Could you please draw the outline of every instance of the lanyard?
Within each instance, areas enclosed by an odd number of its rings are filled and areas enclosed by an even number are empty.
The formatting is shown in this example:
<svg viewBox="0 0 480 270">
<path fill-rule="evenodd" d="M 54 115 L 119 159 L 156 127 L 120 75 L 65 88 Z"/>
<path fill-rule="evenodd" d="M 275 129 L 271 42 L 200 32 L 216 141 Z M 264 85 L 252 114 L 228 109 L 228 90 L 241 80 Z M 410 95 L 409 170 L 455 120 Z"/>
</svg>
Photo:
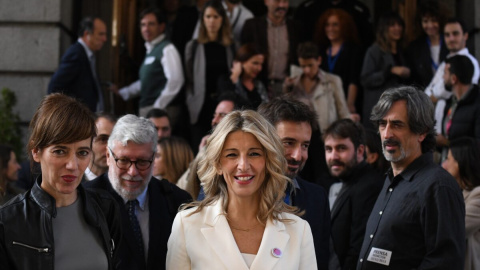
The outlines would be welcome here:
<svg viewBox="0 0 480 270">
<path fill-rule="evenodd" d="M 332 55 L 332 49 L 331 45 L 328 49 L 328 62 L 329 72 L 331 72 L 332 73 L 339 56 L 342 51 L 343 47 L 343 42 L 342 44 L 339 51 L 338 52 L 333 58 Z"/>
<path fill-rule="evenodd" d="M 435 71 L 438 69 L 439 65 L 439 63 L 435 63 L 435 62 L 431 56 L 431 53 L 430 56 L 431 64 Z M 443 40 L 443 36 L 441 34 L 440 36 L 439 55 L 440 53 L 443 41 L 441 40 Z M 431 42 L 428 36 L 427 37 L 427 43 L 429 47 L 430 49 L 431 47 Z"/>
</svg>

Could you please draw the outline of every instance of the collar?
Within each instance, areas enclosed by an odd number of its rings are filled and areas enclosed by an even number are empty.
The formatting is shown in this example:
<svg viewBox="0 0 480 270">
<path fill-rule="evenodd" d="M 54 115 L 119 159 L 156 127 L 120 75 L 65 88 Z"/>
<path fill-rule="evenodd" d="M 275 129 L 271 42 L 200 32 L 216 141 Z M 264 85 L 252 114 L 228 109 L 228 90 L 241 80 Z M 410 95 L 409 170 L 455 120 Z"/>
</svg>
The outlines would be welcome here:
<svg viewBox="0 0 480 270">
<path fill-rule="evenodd" d="M 145 204 L 147 200 L 148 184 L 145 189 L 136 199 L 138 200 L 140 209 L 143 211 L 145 210 Z M 123 198 L 122 198 L 125 204 L 129 201 Z M 155 179 L 150 179 L 153 180 L 158 181 Z"/>
<path fill-rule="evenodd" d="M 473 90 L 471 90 L 475 87 L 472 85 L 474 84 L 470 85 L 469 89 L 459 98 L 461 99 L 457 99 L 456 95 L 454 94 L 453 93 L 452 97 L 456 102 L 460 101 L 467 100 L 470 94 Z"/>
<path fill-rule="evenodd" d="M 88 180 L 92 180 L 98 177 L 98 176 L 91 171 L 89 167 L 87 167 L 84 173 L 86 179 Z"/>
<path fill-rule="evenodd" d="M 469 55 L 468 47 L 467 49 L 466 47 L 456 52 L 450 52 L 447 56 L 447 58 L 449 58 L 456 55 Z"/>
<path fill-rule="evenodd" d="M 268 14 L 266 17 L 267 23 L 269 27 L 281 27 L 286 25 L 286 16 L 279 24 L 275 24 L 268 18 Z"/>
<path fill-rule="evenodd" d="M 147 54 L 151 52 L 155 46 L 161 42 L 165 37 L 165 34 L 163 33 L 161 34 L 150 42 L 145 42 L 145 45 L 144 43 L 147 53 Z"/>
<path fill-rule="evenodd" d="M 298 182 L 296 178 L 298 177 L 296 177 L 292 179 L 293 185 L 295 188 L 295 189 L 299 189 L 300 190 L 301 189 Z"/>
<path fill-rule="evenodd" d="M 397 176 L 393 177 L 393 170 L 390 168 L 387 173 L 389 178 L 391 182 L 403 179 L 410 182 L 414 180 L 413 177 L 419 170 L 425 167 L 428 163 L 432 163 L 433 161 L 433 154 L 432 152 L 428 152 L 423 154 L 412 162 L 412 163 L 408 165 L 406 169 L 399 174 Z"/>
<path fill-rule="evenodd" d="M 83 40 L 84 39 L 78 38 L 78 40 L 77 41 L 82 45 L 86 52 L 88 59 L 90 59 L 93 55 L 93 53 Z"/>
</svg>

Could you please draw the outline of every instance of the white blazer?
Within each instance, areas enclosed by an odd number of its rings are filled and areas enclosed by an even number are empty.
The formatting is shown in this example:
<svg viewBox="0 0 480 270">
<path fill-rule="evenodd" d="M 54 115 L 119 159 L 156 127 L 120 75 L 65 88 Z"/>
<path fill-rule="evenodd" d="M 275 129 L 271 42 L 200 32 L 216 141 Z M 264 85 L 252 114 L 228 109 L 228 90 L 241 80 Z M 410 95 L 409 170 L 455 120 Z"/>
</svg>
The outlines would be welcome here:
<svg viewBox="0 0 480 270">
<path fill-rule="evenodd" d="M 215 204 L 206 207 L 199 213 L 188 216 L 195 208 L 183 211 L 177 214 L 172 227 L 172 231 L 168 243 L 168 250 L 166 264 L 166 270 L 199 269 L 210 269 L 247 270 L 248 268 L 237 246 L 221 205 L 218 200 Z M 315 253 L 312 235 L 309 224 L 302 219 L 292 214 L 282 213 L 281 217 L 293 220 L 290 222 L 268 221 L 263 236 L 259 250 L 250 268 L 252 270 L 283 269 L 287 270 L 302 269 L 317 269 Z M 274 256 L 272 252 L 275 248 L 280 250 L 282 255 L 278 257 Z"/>
</svg>

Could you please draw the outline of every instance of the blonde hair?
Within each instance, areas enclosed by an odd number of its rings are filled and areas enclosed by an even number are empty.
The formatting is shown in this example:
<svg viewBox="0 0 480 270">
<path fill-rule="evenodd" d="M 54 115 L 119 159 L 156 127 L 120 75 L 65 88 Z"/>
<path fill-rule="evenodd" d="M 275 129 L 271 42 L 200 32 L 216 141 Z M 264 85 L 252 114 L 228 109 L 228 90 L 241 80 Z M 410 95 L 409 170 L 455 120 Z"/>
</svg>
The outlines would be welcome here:
<svg viewBox="0 0 480 270">
<path fill-rule="evenodd" d="M 175 184 L 182 175 L 188 168 L 190 164 L 194 157 L 193 152 L 190 147 L 188 143 L 183 139 L 178 137 L 166 137 L 168 138 L 163 138 L 158 141 L 158 145 L 160 146 L 162 153 L 162 157 L 166 168 L 168 168 L 165 175 L 162 175 L 162 178 L 164 178 Z"/>
<path fill-rule="evenodd" d="M 215 10 L 219 15 L 222 19 L 222 24 L 219 30 L 217 41 L 224 46 L 230 46 L 233 42 L 232 36 L 232 32 L 229 20 L 224 8 L 220 1 L 216 0 L 211 0 L 206 3 L 203 8 L 201 15 L 200 23 L 199 32 L 197 40 L 199 44 L 204 44 L 209 42 L 208 34 L 205 25 L 204 18 L 205 12 L 207 8 L 211 8 Z"/>
<path fill-rule="evenodd" d="M 205 194 L 205 199 L 200 202 L 196 202 L 186 205 L 184 208 L 191 206 L 199 206 L 192 214 L 200 212 L 205 206 L 210 205 L 218 200 L 222 200 L 223 209 L 225 210 L 229 201 L 227 185 L 222 175 L 217 174 L 217 169 L 220 165 L 220 156 L 225 142 L 228 135 L 236 131 L 241 131 L 253 134 L 263 147 L 265 153 L 266 167 L 265 179 L 259 190 L 260 198 L 259 210 L 257 214 L 257 219 L 264 224 L 268 219 L 275 220 L 288 221 L 280 218 L 279 213 L 284 212 L 298 214 L 297 208 L 286 204 L 283 200 L 287 186 L 292 181 L 284 173 L 287 165 L 283 150 L 283 146 L 280 139 L 276 133 L 275 128 L 262 116 L 256 112 L 251 110 L 245 110 L 243 111 L 233 111 L 224 118 L 215 129 L 213 133 L 207 141 L 204 158 L 199 163 L 197 173 L 202 183 Z"/>
</svg>

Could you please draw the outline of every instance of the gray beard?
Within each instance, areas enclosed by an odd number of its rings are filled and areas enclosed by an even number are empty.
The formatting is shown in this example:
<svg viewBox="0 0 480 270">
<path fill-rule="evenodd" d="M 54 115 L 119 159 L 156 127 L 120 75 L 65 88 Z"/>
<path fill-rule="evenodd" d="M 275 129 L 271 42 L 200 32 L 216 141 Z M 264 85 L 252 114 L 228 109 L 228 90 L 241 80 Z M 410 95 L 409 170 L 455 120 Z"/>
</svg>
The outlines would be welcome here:
<svg viewBox="0 0 480 270">
<path fill-rule="evenodd" d="M 399 146 L 400 154 L 398 157 L 394 158 L 392 154 L 391 154 L 383 148 L 383 153 L 385 157 L 386 160 L 390 162 L 397 162 L 404 159 L 405 158 L 407 153 L 406 152 L 402 146 L 401 145 Z"/>
<path fill-rule="evenodd" d="M 111 184 L 113 188 L 123 199 L 128 201 L 131 200 L 136 199 L 145 189 L 148 185 L 151 179 L 152 175 L 152 170 L 149 171 L 151 172 L 147 175 L 147 179 L 139 189 L 134 191 L 128 191 L 123 188 L 120 183 L 120 178 L 114 173 L 112 173 L 109 169 L 108 176 Z"/>
</svg>

